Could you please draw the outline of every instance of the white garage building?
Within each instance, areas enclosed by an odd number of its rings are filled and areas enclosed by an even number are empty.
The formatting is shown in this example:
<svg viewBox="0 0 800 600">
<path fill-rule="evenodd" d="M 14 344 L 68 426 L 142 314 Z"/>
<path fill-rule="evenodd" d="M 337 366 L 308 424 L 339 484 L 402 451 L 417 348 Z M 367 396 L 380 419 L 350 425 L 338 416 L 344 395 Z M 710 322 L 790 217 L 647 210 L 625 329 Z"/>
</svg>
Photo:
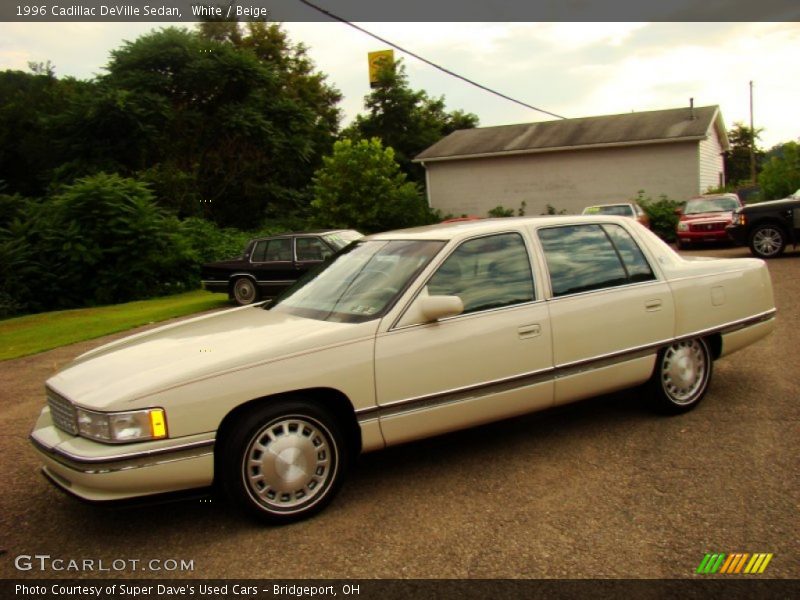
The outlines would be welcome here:
<svg viewBox="0 0 800 600">
<path fill-rule="evenodd" d="M 723 152 L 730 149 L 719 106 L 683 108 L 462 130 L 452 133 L 418 155 L 415 160 L 426 168 L 428 202 L 434 208 L 453 216 L 470 215 L 485 216 L 489 210 L 499 205 L 516 210 L 524 200 L 527 215 L 544 213 L 548 204 L 557 209 L 577 214 L 587 205 L 617 202 L 635 198 L 640 189 L 656 200 L 662 193 L 674 200 L 685 200 L 724 183 Z"/>
</svg>

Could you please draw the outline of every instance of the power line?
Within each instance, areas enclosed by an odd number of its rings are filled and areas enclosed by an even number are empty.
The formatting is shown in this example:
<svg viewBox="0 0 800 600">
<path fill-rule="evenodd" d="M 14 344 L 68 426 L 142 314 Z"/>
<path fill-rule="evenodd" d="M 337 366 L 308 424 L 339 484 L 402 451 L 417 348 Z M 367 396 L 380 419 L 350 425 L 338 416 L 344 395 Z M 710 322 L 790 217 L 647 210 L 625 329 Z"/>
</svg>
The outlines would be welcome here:
<svg viewBox="0 0 800 600">
<path fill-rule="evenodd" d="M 566 117 L 551 112 L 531 105 L 511 97 L 454 72 L 392 42 L 373 33 L 306 0 L 298 0 L 303 4 L 335 20 L 345 24 L 367 35 L 439 70 L 447 74 L 485 91 L 522 106 L 560 119 L 566 119 Z"/>
</svg>

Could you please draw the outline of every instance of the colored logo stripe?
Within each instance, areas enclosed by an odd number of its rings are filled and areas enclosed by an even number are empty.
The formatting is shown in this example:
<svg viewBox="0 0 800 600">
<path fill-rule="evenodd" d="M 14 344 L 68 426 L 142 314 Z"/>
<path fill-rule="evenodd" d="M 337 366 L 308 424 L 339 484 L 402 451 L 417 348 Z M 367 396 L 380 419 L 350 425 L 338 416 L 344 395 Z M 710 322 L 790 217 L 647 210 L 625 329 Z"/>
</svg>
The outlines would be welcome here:
<svg viewBox="0 0 800 600">
<path fill-rule="evenodd" d="M 767 566 L 774 556 L 772 553 L 758 553 L 754 554 L 744 553 L 735 553 L 728 555 L 724 553 L 707 553 L 704 557 L 697 569 L 696 573 L 701 574 L 759 574 L 764 573 Z"/>
<path fill-rule="evenodd" d="M 708 574 L 716 573 L 725 558 L 726 554 L 718 554 L 706 554 L 697 570 L 697 573 Z"/>
</svg>

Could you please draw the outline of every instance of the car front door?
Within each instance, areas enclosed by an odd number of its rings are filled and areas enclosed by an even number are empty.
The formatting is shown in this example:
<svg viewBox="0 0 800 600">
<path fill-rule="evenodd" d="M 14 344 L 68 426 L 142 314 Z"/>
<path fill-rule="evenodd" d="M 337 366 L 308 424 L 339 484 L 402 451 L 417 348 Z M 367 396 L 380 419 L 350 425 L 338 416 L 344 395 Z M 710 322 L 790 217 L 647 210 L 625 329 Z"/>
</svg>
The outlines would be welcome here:
<svg viewBox="0 0 800 600">
<path fill-rule="evenodd" d="M 294 255 L 296 271 L 301 275 L 322 262 L 333 254 L 333 250 L 318 236 L 297 236 L 295 239 L 295 250 Z"/>
<path fill-rule="evenodd" d="M 550 311 L 552 325 L 554 362 L 556 370 L 555 403 L 560 404 L 620 389 L 646 381 L 652 372 L 658 348 L 671 339 L 674 331 L 674 304 L 668 283 L 658 279 L 646 257 L 630 233 L 618 223 L 569 225 L 540 228 L 538 234 L 548 271 L 551 290 Z"/>
<path fill-rule="evenodd" d="M 464 241 L 449 254 L 399 319 L 376 338 L 375 369 L 378 410 L 382 431 L 387 444 L 398 443 L 531 411 L 551 405 L 553 396 L 551 335 L 547 304 L 538 298 L 526 241 L 520 233 L 512 232 L 480 237 Z M 465 306 L 462 314 L 426 323 L 416 308 L 425 296 L 458 296 Z"/>
</svg>

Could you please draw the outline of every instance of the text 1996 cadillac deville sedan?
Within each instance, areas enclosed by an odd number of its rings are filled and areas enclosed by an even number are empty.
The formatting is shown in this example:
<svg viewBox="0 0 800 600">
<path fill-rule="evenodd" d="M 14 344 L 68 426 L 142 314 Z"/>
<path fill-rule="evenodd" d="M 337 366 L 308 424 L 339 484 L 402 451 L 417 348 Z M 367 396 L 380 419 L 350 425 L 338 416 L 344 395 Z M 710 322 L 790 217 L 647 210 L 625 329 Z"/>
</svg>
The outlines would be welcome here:
<svg viewBox="0 0 800 600">
<path fill-rule="evenodd" d="M 714 361 L 764 337 L 773 329 L 775 312 L 769 273 L 760 259 L 684 259 L 631 218 L 584 216 L 484 220 L 403 230 L 365 237 L 340 251 L 321 270 L 302 279 L 269 306 L 253 305 L 176 323 L 107 344 L 81 356 L 46 383 L 47 402 L 30 437 L 44 464 L 43 473 L 55 484 L 81 498 L 96 501 L 120 500 L 217 485 L 248 512 L 271 522 L 288 522 L 316 512 L 331 500 L 356 454 L 646 383 L 653 406 L 673 414 L 694 408 L 707 391 Z"/>
</svg>

